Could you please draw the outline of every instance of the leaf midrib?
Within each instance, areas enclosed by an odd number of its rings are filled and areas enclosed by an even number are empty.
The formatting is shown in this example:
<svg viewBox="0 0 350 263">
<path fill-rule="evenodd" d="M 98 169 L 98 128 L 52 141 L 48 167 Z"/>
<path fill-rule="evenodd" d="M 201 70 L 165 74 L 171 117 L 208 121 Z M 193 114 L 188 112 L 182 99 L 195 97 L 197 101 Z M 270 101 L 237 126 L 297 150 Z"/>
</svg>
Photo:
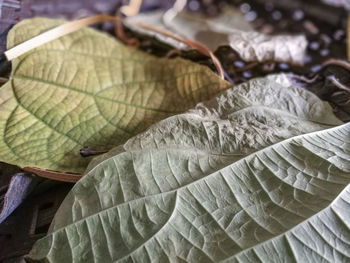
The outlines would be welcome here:
<svg viewBox="0 0 350 263">
<path fill-rule="evenodd" d="M 347 192 L 348 187 L 350 191 L 350 183 L 343 188 L 341 192 L 339 192 L 335 199 L 328 205 L 313 215 L 300 222 L 291 228 L 287 230 L 276 236 L 274 236 L 262 242 L 252 246 L 246 248 L 238 253 L 220 261 L 221 262 L 226 262 L 226 261 L 236 257 L 254 248 L 262 245 L 270 241 L 278 238 L 283 236 L 287 234 L 306 222 L 307 222 L 318 216 L 322 213 L 329 209 L 333 211 L 335 215 L 339 217 L 339 215 L 335 212 L 333 208 L 333 204 L 337 201 L 344 192 Z M 289 240 L 288 243 L 289 245 Z"/>
<path fill-rule="evenodd" d="M 37 82 L 58 87 L 61 88 L 70 90 L 74 92 L 80 93 L 96 98 L 105 100 L 124 105 L 142 109 L 145 110 L 158 112 L 171 114 L 175 114 L 181 112 L 179 111 L 173 111 L 161 110 L 156 108 L 148 107 L 136 104 L 133 104 L 113 99 L 107 97 L 103 97 L 96 94 L 91 93 L 86 91 L 75 89 L 71 87 L 65 85 L 36 78 L 25 76 L 20 76 L 16 75 L 11 78 L 13 79 L 28 80 Z M 135 83 L 137 84 L 136 82 L 132 82 L 130 83 L 124 83 L 112 85 L 107 88 L 111 88 Z M 144 83 L 146 82 L 142 82 L 140 83 Z M 14 84 L 11 85 L 14 86 Z"/>
<path fill-rule="evenodd" d="M 114 205 L 110 207 L 105 208 L 95 213 L 82 218 L 77 221 L 73 222 L 54 230 L 50 235 L 54 234 L 55 232 L 60 231 L 67 228 L 72 225 L 76 224 L 85 220 L 91 217 L 94 217 L 102 213 L 113 209 L 118 206 L 123 205 L 127 205 L 130 203 L 154 197 L 155 196 L 172 193 L 188 187 L 201 181 L 209 178 L 218 174 L 222 170 L 233 164 L 229 164 L 221 169 L 203 176 L 196 180 L 182 186 L 176 189 L 164 192 L 152 194 L 135 199 L 130 200 L 126 202 Z M 279 144 L 286 143 L 300 138 L 307 137 L 315 134 L 322 133 L 328 133 L 334 130 L 341 129 L 343 127 L 347 128 L 350 124 L 343 124 L 345 125 L 338 126 L 330 129 L 318 131 L 306 134 L 299 135 L 274 144 L 252 153 L 237 161 L 234 164 L 238 164 L 238 163 L 246 160 L 246 159 L 259 153 L 274 147 Z M 292 228 L 284 232 L 287 232 L 313 217 L 316 216 L 323 211 L 331 206 L 335 201 L 334 200 L 327 206 L 310 217 L 297 224 Z M 101 165 L 113 158 L 114 156 L 105 160 L 100 163 L 95 167 L 88 172 L 82 180 L 83 180 L 96 169 Z M 265 240 L 265 241 L 254 246 L 256 246 L 268 241 L 269 240 Z M 343 192 L 350 184 L 344 188 L 341 192 Z M 303 189 L 299 189 L 294 186 L 293 187 L 299 190 L 304 191 Z M 125 153 L 120 153 L 117 155 L 123 154 Z M 275 236 L 271 238 L 272 240 Z M 242 252 L 241 250 L 238 254 Z M 339 193 L 337 197 L 338 199 Z M 246 250 L 250 248 L 244 249 Z"/>
</svg>

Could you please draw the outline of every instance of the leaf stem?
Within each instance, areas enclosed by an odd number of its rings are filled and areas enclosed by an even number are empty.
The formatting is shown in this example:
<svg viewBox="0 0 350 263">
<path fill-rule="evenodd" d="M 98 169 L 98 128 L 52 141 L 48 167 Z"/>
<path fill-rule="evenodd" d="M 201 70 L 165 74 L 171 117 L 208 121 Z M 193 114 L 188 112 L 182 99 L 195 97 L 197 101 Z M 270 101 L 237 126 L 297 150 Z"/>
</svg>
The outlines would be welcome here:
<svg viewBox="0 0 350 263">
<path fill-rule="evenodd" d="M 224 75 L 223 68 L 220 61 L 218 59 L 206 46 L 200 43 L 193 41 L 188 40 L 169 32 L 165 30 L 141 23 L 131 23 L 134 25 L 146 30 L 149 30 L 158 33 L 176 40 L 183 43 L 196 49 L 201 53 L 211 58 L 215 67 L 216 67 L 218 75 L 223 79 L 224 79 Z"/>
<path fill-rule="evenodd" d="M 38 176 L 49 179 L 57 181 L 65 182 L 69 182 L 74 183 L 76 182 L 84 176 L 80 174 L 67 173 L 63 173 L 49 170 L 43 170 L 39 168 L 31 167 L 25 167 L 21 169 L 27 172 L 32 173 Z"/>
<path fill-rule="evenodd" d="M 95 150 L 89 147 L 85 147 L 80 150 L 80 155 L 83 157 L 87 157 L 99 155 L 103 154 L 108 152 L 108 150 Z"/>
<path fill-rule="evenodd" d="M 346 61 L 342 60 L 333 59 L 329 59 L 322 63 L 322 66 L 323 68 L 331 65 L 334 65 L 342 67 L 347 70 L 350 71 L 350 63 Z"/>
<path fill-rule="evenodd" d="M 40 34 L 4 52 L 5 57 L 9 61 L 33 49 L 58 38 L 76 31 L 87 26 L 98 23 L 110 21 L 123 21 L 123 19 L 117 16 L 112 16 L 104 14 L 99 14 L 101 15 L 96 15 L 87 17 L 77 20 L 66 23 Z M 219 76 L 224 80 L 224 75 L 222 65 L 218 59 L 207 47 L 200 43 L 193 41 L 188 40 L 169 32 L 165 30 L 154 27 L 146 24 L 138 23 L 130 23 L 129 23 L 144 29 L 153 31 L 164 35 L 174 39 L 183 43 L 196 49 L 203 54 L 211 58 Z"/>
</svg>

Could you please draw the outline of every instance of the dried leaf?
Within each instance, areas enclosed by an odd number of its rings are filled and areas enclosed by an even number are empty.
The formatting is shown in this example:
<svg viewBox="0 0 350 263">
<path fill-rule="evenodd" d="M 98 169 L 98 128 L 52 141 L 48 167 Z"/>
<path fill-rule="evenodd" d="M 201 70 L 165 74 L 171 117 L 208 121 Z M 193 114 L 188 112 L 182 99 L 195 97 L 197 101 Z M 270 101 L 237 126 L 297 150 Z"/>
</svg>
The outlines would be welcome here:
<svg viewBox="0 0 350 263">
<path fill-rule="evenodd" d="M 177 41 L 153 32 L 141 29 L 133 24 L 138 23 L 142 23 L 165 29 L 191 41 L 196 41 L 203 44 L 214 52 L 219 46 L 228 45 L 237 52 L 246 61 L 257 61 L 262 62 L 267 61 L 271 61 L 289 62 L 295 64 L 303 64 L 304 56 L 307 45 L 307 39 L 303 36 L 294 36 L 284 35 L 272 36 L 259 33 L 254 31 L 249 23 L 245 21 L 244 17 L 235 9 L 227 8 L 223 14 L 216 18 L 206 19 L 198 17 L 194 14 L 190 14 L 184 11 L 178 14 L 170 23 L 166 24 L 163 18 L 164 13 L 160 11 L 156 11 L 147 13 L 142 13 L 126 19 L 126 25 L 135 31 L 153 36 L 166 43 L 179 49 L 185 49 L 187 46 Z"/>
<path fill-rule="evenodd" d="M 343 262 L 350 259 L 349 246 L 350 232 L 345 228 L 350 226 L 349 182 L 350 178 L 350 126 L 346 125 L 323 131 L 319 131 L 341 123 L 332 113 L 329 105 L 319 100 L 315 95 L 300 88 L 292 86 L 284 75 L 251 81 L 224 92 L 215 99 L 199 104 L 191 111 L 165 119 L 91 163 L 86 176 L 77 183 L 59 209 L 53 221 L 48 236 L 38 241 L 29 255 L 30 259 L 54 262 L 121 262 L 217 262 L 225 260 L 232 262 L 277 262 L 282 258 L 288 262 L 300 261 L 319 262 L 323 260 Z M 331 236 L 337 242 L 329 242 Z"/>
<path fill-rule="evenodd" d="M 157 58 L 136 50 L 126 47 L 108 35 L 89 28 L 85 28 L 39 47 L 13 60 L 12 74 L 9 80 L 0 90 L 0 132 L 2 136 L 0 143 L 0 160 L 23 167 L 30 166 L 57 171 L 83 172 L 90 159 L 80 157 L 79 150 L 86 145 L 96 149 L 110 149 L 143 130 L 156 121 L 191 108 L 200 101 L 208 99 L 231 85 L 217 76 L 208 68 L 182 59 L 173 59 Z M 8 37 L 8 49 L 42 32 L 59 25 L 62 21 L 39 18 L 22 21 L 11 30 Z"/>
</svg>

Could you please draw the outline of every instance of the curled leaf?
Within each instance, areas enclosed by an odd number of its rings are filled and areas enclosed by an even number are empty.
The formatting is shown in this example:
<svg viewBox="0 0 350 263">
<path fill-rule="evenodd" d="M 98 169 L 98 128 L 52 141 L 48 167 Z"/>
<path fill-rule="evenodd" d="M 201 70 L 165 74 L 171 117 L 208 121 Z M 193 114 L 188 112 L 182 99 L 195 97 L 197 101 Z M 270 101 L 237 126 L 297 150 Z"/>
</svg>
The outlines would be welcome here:
<svg viewBox="0 0 350 263">
<path fill-rule="evenodd" d="M 126 25 L 134 31 L 153 36 L 166 43 L 179 49 L 186 49 L 187 46 L 175 40 L 154 32 L 141 29 L 134 25 L 138 23 L 144 23 L 170 31 L 188 40 L 198 42 L 208 47 L 211 51 L 215 51 L 219 46 L 228 45 L 234 50 L 246 61 L 260 61 L 258 62 L 271 61 L 288 62 L 294 64 L 303 64 L 304 57 L 307 45 L 307 41 L 305 37 L 300 35 L 299 36 L 281 35 L 274 36 L 262 34 L 254 31 L 252 27 L 237 10 L 228 7 L 223 14 L 215 18 L 205 19 L 184 11 L 180 13 L 170 21 L 172 23 L 164 23 L 164 13 L 160 11 L 155 11 L 147 13 L 141 13 L 135 16 L 125 19 Z"/>
</svg>

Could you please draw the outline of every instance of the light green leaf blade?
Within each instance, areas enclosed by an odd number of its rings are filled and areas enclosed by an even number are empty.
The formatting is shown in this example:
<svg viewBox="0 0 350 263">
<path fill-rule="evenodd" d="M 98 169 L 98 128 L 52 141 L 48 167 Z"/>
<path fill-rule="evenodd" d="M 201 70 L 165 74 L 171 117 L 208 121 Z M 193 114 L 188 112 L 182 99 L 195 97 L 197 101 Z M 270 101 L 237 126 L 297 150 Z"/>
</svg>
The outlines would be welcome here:
<svg viewBox="0 0 350 263">
<path fill-rule="evenodd" d="M 0 142 L 0 160 L 9 163 L 21 166 L 29 166 L 60 171 L 83 172 L 90 159 L 80 157 L 78 150 L 85 146 L 103 150 L 107 150 L 124 142 L 129 138 L 143 130 L 156 121 L 189 109 L 199 102 L 211 98 L 220 91 L 230 87 L 230 84 L 222 80 L 208 68 L 182 59 L 170 60 L 151 56 L 143 52 L 124 46 L 112 37 L 89 28 L 85 28 L 44 45 L 14 60 L 11 78 L 0 90 L 0 133 L 2 138 Z M 10 48 L 26 40 L 62 23 L 61 21 L 39 18 L 21 21 L 8 35 L 8 47 Z"/>
<path fill-rule="evenodd" d="M 288 79 L 283 75 L 254 80 L 226 91 L 213 100 L 200 104 L 193 110 L 161 121 L 91 164 L 85 177 L 76 184 L 59 209 L 52 224 L 48 236 L 38 241 L 29 255 L 32 259 L 54 262 L 218 262 L 226 260 L 230 262 L 279 262 L 281 258 L 288 262 L 301 261 L 306 258 L 309 262 L 331 261 L 343 262 L 350 259 L 350 189 L 347 185 L 350 181 L 350 124 L 322 131 L 332 123 L 339 123 L 331 113 L 328 105 L 323 103 L 312 94 L 297 87 L 288 86 Z"/>
</svg>

